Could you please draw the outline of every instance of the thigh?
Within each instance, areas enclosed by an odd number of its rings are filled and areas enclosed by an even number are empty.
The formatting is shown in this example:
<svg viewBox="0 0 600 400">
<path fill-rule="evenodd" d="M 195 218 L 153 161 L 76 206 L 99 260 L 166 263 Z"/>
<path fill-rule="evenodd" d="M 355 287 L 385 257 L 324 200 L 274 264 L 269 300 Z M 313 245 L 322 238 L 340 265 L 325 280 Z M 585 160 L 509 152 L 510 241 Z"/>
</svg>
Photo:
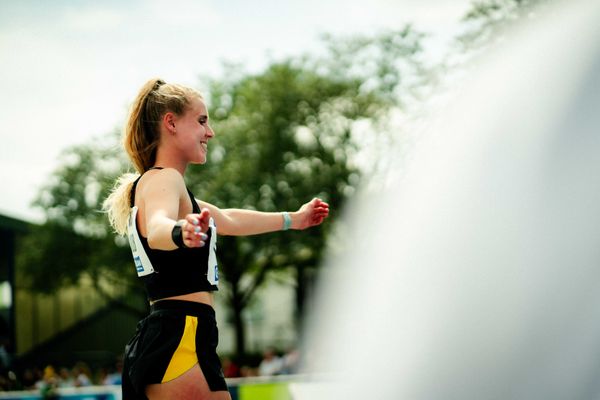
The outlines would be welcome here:
<svg viewBox="0 0 600 400">
<path fill-rule="evenodd" d="M 170 381 L 159 384 L 151 384 L 146 387 L 146 396 L 151 400 L 168 400 L 172 399 L 191 400 L 232 400 L 228 391 L 211 391 L 205 378 L 198 364 L 196 365 L 180 376 Z"/>
</svg>

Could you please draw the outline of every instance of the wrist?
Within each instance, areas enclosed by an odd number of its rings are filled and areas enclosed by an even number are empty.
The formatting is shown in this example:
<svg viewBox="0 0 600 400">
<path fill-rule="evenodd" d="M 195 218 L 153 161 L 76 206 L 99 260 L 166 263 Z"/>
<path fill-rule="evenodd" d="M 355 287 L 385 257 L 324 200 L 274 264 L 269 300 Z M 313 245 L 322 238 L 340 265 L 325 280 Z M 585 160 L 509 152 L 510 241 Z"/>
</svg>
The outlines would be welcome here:
<svg viewBox="0 0 600 400">
<path fill-rule="evenodd" d="M 281 213 L 283 219 L 283 223 L 282 230 L 288 230 L 292 228 L 292 218 L 289 212 L 285 211 Z"/>
<path fill-rule="evenodd" d="M 175 223 L 175 224 L 172 229 L 171 233 L 171 237 L 174 244 L 179 248 L 187 248 L 187 247 L 184 242 L 183 237 L 183 225 L 187 222 L 184 220 L 180 220 Z"/>
<path fill-rule="evenodd" d="M 296 230 L 299 229 L 299 214 L 296 210 L 296 212 L 291 212 L 289 213 L 291 220 L 291 224 L 290 229 Z"/>
</svg>

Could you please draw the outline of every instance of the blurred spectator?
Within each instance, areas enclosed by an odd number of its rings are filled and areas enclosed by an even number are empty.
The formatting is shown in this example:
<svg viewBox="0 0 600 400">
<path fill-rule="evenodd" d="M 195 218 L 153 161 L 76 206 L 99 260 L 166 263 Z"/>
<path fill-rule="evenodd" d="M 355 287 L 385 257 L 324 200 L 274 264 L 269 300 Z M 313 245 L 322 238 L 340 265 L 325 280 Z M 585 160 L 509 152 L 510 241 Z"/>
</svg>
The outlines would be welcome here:
<svg viewBox="0 0 600 400">
<path fill-rule="evenodd" d="M 295 348 L 290 348 L 287 353 L 283 356 L 281 374 L 293 374 L 298 372 L 298 368 L 300 360 L 300 355 L 299 351 Z"/>
<path fill-rule="evenodd" d="M 224 375 L 227 378 L 232 378 L 239 377 L 241 376 L 241 372 L 239 367 L 238 366 L 231 358 L 227 357 L 223 357 L 221 361 Z"/>
<path fill-rule="evenodd" d="M 116 369 L 108 374 L 105 379 L 101 384 L 108 385 L 121 385 L 122 381 L 123 362 L 120 358 L 116 363 L 115 367 Z"/>
<path fill-rule="evenodd" d="M 60 378 L 59 385 L 61 387 L 73 387 L 74 385 L 74 380 L 69 369 L 64 367 L 61 367 L 59 371 L 59 380 Z"/>
<path fill-rule="evenodd" d="M 78 362 L 74 368 L 73 371 L 74 383 L 73 383 L 75 387 L 89 386 L 92 385 L 91 374 L 89 368 L 86 364 L 82 362 Z"/>
<path fill-rule="evenodd" d="M 42 379 L 38 380 L 35 385 L 35 388 L 39 390 L 41 394 L 43 399 L 52 399 L 57 398 L 56 390 L 59 385 L 59 377 L 55 370 L 53 366 L 49 365 L 44 368 Z"/>
<path fill-rule="evenodd" d="M 109 373 L 108 369 L 103 367 L 98 371 L 96 377 L 96 381 L 101 385 L 108 385 L 111 384 L 107 382 L 109 382 L 108 376 L 109 378 Z"/>
<path fill-rule="evenodd" d="M 263 354 L 263 358 L 259 366 L 258 372 L 260 376 L 271 376 L 276 375 L 280 373 L 283 367 L 283 359 L 277 356 L 274 350 L 268 347 Z"/>
</svg>

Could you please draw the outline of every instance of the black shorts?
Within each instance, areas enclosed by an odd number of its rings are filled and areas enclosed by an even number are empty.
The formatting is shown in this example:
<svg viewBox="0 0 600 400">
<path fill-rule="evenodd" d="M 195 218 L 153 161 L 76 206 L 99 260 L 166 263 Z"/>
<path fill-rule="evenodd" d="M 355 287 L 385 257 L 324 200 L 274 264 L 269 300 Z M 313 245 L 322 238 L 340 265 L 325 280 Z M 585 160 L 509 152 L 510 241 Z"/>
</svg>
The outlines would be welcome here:
<svg viewBox="0 0 600 400">
<path fill-rule="evenodd" d="M 226 391 L 227 387 L 216 350 L 218 342 L 218 332 L 214 309 L 208 305 L 194 302 L 170 300 L 162 300 L 152 306 L 150 315 L 138 323 L 136 333 L 125 348 L 123 379 L 123 400 L 136 399 L 146 399 L 145 390 L 147 385 L 167 382 L 180 376 L 198 363 L 206 379 L 211 391 Z"/>
</svg>

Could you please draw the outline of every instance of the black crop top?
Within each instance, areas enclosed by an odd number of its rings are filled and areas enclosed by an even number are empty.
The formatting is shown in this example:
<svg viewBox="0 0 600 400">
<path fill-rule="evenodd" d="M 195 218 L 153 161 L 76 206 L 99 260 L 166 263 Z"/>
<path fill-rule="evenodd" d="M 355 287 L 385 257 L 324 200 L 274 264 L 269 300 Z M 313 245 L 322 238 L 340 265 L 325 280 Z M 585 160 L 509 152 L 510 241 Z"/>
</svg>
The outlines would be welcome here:
<svg viewBox="0 0 600 400">
<path fill-rule="evenodd" d="M 144 284 L 150 300 L 157 300 L 162 298 L 202 291 L 218 291 L 218 268 L 216 258 L 216 247 L 217 231 L 212 217 L 209 223 L 210 229 L 206 232 L 207 236 L 206 245 L 200 248 L 180 248 L 168 251 L 151 249 L 146 238 L 139 234 L 137 224 L 137 208 L 135 204 L 135 190 L 140 177 L 134 182 L 130 197 L 130 203 L 131 207 L 127 233 L 137 272 Z M 194 213 L 200 213 L 200 209 L 191 191 L 188 189 Z"/>
</svg>

